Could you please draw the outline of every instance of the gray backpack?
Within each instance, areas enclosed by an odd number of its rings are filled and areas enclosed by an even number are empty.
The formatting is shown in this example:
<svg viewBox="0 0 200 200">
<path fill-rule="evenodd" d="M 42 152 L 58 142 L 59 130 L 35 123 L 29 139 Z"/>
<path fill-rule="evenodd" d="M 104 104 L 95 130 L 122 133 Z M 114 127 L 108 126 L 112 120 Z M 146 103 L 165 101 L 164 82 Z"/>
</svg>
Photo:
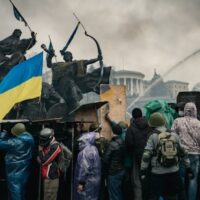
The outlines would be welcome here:
<svg viewBox="0 0 200 200">
<path fill-rule="evenodd" d="M 177 142 L 175 136 L 168 132 L 163 132 L 158 134 L 158 143 L 157 150 L 158 162 L 164 167 L 171 167 L 178 164 L 178 155 Z"/>
<path fill-rule="evenodd" d="M 64 178 L 66 175 L 67 169 L 69 168 L 72 157 L 72 152 L 67 148 L 69 147 L 65 146 L 62 142 L 59 142 L 59 144 L 61 148 L 62 152 L 61 150 L 61 154 L 58 162 L 58 166 L 62 174 L 64 174 Z"/>
</svg>

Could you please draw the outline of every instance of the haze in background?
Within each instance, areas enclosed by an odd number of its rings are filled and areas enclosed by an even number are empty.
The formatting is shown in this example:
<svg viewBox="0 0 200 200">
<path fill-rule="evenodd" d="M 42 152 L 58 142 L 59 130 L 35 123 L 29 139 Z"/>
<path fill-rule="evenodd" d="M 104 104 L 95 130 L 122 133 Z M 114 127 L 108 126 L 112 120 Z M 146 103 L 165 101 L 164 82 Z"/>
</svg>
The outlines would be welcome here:
<svg viewBox="0 0 200 200">
<path fill-rule="evenodd" d="M 16 5 L 34 31 L 37 32 L 37 45 L 28 53 L 31 54 L 40 51 L 40 46 L 42 42 L 48 44 L 48 35 L 51 35 L 52 40 L 58 56 L 58 60 L 62 60 L 58 51 L 63 48 L 77 22 L 73 15 L 73 11 L 77 14 L 85 26 L 89 34 L 93 35 L 99 42 L 102 49 L 105 64 L 114 66 L 118 69 L 123 69 L 139 71 L 145 74 L 145 79 L 150 79 L 153 75 L 155 67 L 158 73 L 163 74 L 174 64 L 178 61 L 200 48 L 200 0 L 194 0 L 108 0 L 57 0 L 12 0 Z M 12 33 L 15 28 L 20 28 L 23 32 L 23 37 L 27 37 L 30 35 L 28 30 L 23 23 L 18 21 L 14 18 L 12 8 L 8 0 L 0 0 L 0 39 L 3 39 Z M 165 80 L 172 79 L 190 82 L 190 88 L 194 83 L 199 82 L 200 67 L 199 69 L 200 58 L 200 54 L 192 58 L 186 63 L 168 75 Z M 92 58 L 97 56 L 97 52 L 95 44 L 89 38 L 85 37 L 83 30 L 80 27 L 68 50 L 72 51 L 75 59 L 88 58 Z"/>
</svg>

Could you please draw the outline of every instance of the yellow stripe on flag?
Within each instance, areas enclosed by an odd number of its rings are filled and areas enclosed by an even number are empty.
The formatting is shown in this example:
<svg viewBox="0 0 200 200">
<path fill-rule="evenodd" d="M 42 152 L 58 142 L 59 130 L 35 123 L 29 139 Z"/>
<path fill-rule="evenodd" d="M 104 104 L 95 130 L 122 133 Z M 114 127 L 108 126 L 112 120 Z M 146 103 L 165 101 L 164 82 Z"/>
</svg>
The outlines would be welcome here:
<svg viewBox="0 0 200 200">
<path fill-rule="evenodd" d="M 1 94 L 0 95 L 0 106 L 1 104 L 0 113 L 0 120 L 2 120 L 5 116 L 11 109 L 16 103 L 29 99 L 32 99 L 41 96 L 42 84 L 42 77 L 40 76 L 36 77 L 34 77 L 14 88 L 9 90 L 8 91 Z"/>
</svg>

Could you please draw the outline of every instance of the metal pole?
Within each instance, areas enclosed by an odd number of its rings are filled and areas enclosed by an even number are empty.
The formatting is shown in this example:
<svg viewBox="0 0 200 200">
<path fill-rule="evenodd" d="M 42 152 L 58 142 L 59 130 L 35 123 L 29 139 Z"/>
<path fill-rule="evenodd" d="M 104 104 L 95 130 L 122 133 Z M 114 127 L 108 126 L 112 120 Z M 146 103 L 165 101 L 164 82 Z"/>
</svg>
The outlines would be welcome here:
<svg viewBox="0 0 200 200">
<path fill-rule="evenodd" d="M 39 176 L 38 189 L 38 198 L 36 199 L 40 200 L 41 198 L 41 165 L 40 163 L 39 172 Z M 42 129 L 45 127 L 43 123 L 42 125 Z M 39 142 L 40 145 L 40 140 L 38 140 Z"/>
<path fill-rule="evenodd" d="M 81 25 L 85 32 L 87 32 L 84 26 L 75 13 L 73 13 L 73 14 L 77 20 Z"/>
<path fill-rule="evenodd" d="M 74 167 L 74 137 L 75 129 L 74 131 L 75 127 L 75 123 L 73 123 L 72 134 L 72 155 L 71 170 L 71 200 L 73 200 L 73 186 L 74 178 L 73 180 L 74 173 L 74 169 L 73 171 Z"/>
<path fill-rule="evenodd" d="M 29 25 L 25 19 L 21 14 L 18 9 L 12 1 L 13 0 L 9 0 L 12 5 L 13 5 L 14 9 L 16 9 L 18 13 L 19 13 L 21 18 L 22 18 L 24 23 L 25 23 L 25 27 L 26 25 L 31 33 L 32 31 L 32 30 Z M 19 20 L 19 19 L 18 18 L 18 20 Z"/>
</svg>

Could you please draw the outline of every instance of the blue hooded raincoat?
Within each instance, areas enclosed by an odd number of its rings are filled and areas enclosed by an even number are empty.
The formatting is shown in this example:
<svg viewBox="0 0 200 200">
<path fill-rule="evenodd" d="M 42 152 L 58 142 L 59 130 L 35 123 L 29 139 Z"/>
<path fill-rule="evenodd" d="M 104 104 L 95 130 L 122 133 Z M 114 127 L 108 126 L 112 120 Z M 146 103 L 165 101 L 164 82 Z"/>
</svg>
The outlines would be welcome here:
<svg viewBox="0 0 200 200">
<path fill-rule="evenodd" d="M 25 199 L 24 194 L 26 189 L 26 185 L 29 175 L 30 171 L 29 167 L 31 162 L 34 143 L 33 137 L 28 132 L 24 132 L 17 136 L 13 137 L 8 137 L 4 132 L 0 132 L 0 150 L 3 150 L 6 154 L 5 159 L 6 173 L 8 188 L 10 195 L 11 200 L 23 200 Z"/>
<path fill-rule="evenodd" d="M 101 163 L 98 151 L 96 147 L 95 145 L 94 147 L 96 134 L 95 132 L 90 132 L 82 135 L 79 139 L 79 148 L 80 152 L 79 152 L 76 164 L 75 174 L 74 181 L 74 200 L 98 200 L 100 186 L 101 170 Z M 84 188 L 85 188 L 83 192 L 77 192 L 77 190 L 79 183 L 80 183 L 84 184 Z"/>
</svg>

